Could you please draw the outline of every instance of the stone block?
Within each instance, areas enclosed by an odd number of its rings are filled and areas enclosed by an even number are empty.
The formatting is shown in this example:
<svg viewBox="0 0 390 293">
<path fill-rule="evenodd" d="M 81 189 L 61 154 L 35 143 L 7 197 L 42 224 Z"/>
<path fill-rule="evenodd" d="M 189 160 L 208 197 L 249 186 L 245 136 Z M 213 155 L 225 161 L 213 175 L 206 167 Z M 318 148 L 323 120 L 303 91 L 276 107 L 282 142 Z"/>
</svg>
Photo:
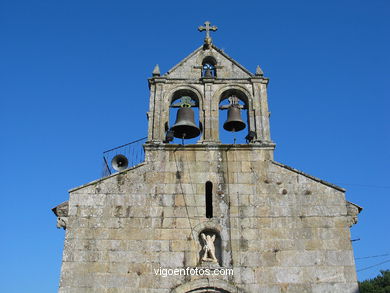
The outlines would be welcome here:
<svg viewBox="0 0 390 293">
<path fill-rule="evenodd" d="M 312 293 L 355 293 L 359 292 L 357 283 L 356 282 L 352 283 L 337 283 L 329 282 L 331 283 L 313 284 L 312 287 Z"/>
<path fill-rule="evenodd" d="M 161 264 L 161 267 L 168 268 L 183 268 L 184 266 L 184 252 L 164 252 L 160 254 L 160 259 L 159 263 Z"/>
<path fill-rule="evenodd" d="M 301 267 L 277 267 L 273 270 L 275 270 L 275 274 L 276 282 L 279 283 L 295 284 L 296 283 L 304 283 L 304 273 Z"/>
<path fill-rule="evenodd" d="M 338 251 L 326 251 L 325 256 L 325 264 L 332 266 L 353 266 L 354 264 L 353 254 L 351 250 L 345 251 L 342 250 Z"/>
</svg>

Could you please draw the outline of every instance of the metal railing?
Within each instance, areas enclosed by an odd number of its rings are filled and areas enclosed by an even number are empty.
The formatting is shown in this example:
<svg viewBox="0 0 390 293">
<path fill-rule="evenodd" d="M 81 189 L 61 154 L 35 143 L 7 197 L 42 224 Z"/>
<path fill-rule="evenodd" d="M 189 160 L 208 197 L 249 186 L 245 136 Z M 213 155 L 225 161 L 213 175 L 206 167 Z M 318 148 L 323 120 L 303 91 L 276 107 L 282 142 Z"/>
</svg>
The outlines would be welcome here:
<svg viewBox="0 0 390 293">
<path fill-rule="evenodd" d="M 113 158 L 118 155 L 122 155 L 126 157 L 128 161 L 128 165 L 126 169 L 134 166 L 139 164 L 145 160 L 145 155 L 143 145 L 147 138 L 148 137 L 146 137 L 139 139 L 123 145 L 114 148 L 103 152 L 103 167 L 102 176 L 104 177 L 108 176 L 118 171 L 113 168 L 112 163 Z"/>
</svg>

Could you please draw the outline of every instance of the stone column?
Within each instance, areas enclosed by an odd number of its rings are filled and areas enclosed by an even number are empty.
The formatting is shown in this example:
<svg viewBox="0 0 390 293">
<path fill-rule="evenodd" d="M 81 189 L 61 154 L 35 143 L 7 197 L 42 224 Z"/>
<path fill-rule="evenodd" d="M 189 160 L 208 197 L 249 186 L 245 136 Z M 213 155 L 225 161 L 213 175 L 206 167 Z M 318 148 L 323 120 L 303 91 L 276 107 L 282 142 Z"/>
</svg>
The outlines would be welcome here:
<svg viewBox="0 0 390 293">
<path fill-rule="evenodd" d="M 149 127 L 148 133 L 152 135 L 152 142 L 162 142 L 165 138 L 165 133 L 163 117 L 162 118 L 164 104 L 163 100 L 164 96 L 164 87 L 165 79 L 155 79 L 155 88 L 154 92 L 153 101 L 151 99 L 151 103 L 153 103 L 154 110 L 152 116 L 148 118 L 153 120 L 153 126 L 151 130 Z"/>
<path fill-rule="evenodd" d="M 256 141 L 261 141 L 265 140 L 264 133 L 263 128 L 264 130 L 263 118 L 262 120 L 263 112 L 261 101 L 261 79 L 254 78 L 250 81 L 252 81 L 253 91 L 253 108 L 254 125 L 251 130 L 256 132 L 257 137 Z M 252 109 L 248 109 L 248 111 L 252 110 Z"/>
<path fill-rule="evenodd" d="M 261 118 L 262 132 L 262 136 L 265 141 L 271 142 L 270 132 L 270 128 L 269 119 L 270 113 L 268 110 L 268 105 L 267 88 L 268 80 L 262 80 L 262 81 L 260 85 L 260 100 Z"/>
<path fill-rule="evenodd" d="M 217 114 L 218 109 L 213 109 L 212 97 L 213 95 L 213 87 L 214 79 L 204 79 L 204 98 L 203 109 L 198 110 L 204 110 L 204 118 L 203 133 L 204 131 L 203 137 L 205 142 L 210 142 L 210 141 L 214 142 L 219 140 L 218 133 L 218 112 Z"/>
<path fill-rule="evenodd" d="M 148 142 L 152 142 L 154 139 L 154 130 L 153 132 L 154 126 L 155 107 L 155 103 L 156 87 L 153 80 L 149 80 L 150 84 L 150 90 L 149 107 L 149 111 L 147 112 L 148 124 Z"/>
</svg>

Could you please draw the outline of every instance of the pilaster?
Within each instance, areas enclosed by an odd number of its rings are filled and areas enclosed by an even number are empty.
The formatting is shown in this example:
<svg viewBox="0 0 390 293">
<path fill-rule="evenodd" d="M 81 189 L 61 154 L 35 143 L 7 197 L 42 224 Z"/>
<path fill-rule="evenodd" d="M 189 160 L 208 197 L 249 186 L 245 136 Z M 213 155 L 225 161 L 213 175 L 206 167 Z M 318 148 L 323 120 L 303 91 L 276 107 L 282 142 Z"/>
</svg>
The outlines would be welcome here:
<svg viewBox="0 0 390 293">
<path fill-rule="evenodd" d="M 268 103 L 267 88 L 268 80 L 265 82 L 261 82 L 260 85 L 260 106 L 261 114 L 260 112 L 261 118 L 261 124 L 262 136 L 265 140 L 266 141 L 271 142 L 270 131 L 270 125 L 269 121 L 270 113 L 268 107 Z"/>
<path fill-rule="evenodd" d="M 214 109 L 212 100 L 214 92 L 214 78 L 203 78 L 202 80 L 204 88 L 204 118 L 205 124 L 204 122 L 203 133 L 204 142 L 219 142 L 218 131 L 219 126 L 218 123 L 218 116 L 216 112 L 219 109 Z"/>
</svg>

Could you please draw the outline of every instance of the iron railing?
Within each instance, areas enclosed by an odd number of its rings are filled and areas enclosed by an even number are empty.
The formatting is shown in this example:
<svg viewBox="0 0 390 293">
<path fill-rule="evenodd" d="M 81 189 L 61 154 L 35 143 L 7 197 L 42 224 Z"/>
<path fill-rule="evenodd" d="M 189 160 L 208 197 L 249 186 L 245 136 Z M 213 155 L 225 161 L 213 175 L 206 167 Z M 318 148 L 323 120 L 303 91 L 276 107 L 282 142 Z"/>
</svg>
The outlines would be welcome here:
<svg viewBox="0 0 390 293">
<path fill-rule="evenodd" d="M 128 162 L 128 168 L 132 167 L 139 164 L 145 160 L 145 155 L 143 145 L 147 138 L 148 137 L 146 137 L 139 139 L 123 145 L 114 148 L 103 152 L 103 167 L 102 176 L 104 177 L 108 176 L 113 173 L 117 172 L 112 165 L 112 159 L 119 154 L 123 155 L 127 158 Z"/>
</svg>

